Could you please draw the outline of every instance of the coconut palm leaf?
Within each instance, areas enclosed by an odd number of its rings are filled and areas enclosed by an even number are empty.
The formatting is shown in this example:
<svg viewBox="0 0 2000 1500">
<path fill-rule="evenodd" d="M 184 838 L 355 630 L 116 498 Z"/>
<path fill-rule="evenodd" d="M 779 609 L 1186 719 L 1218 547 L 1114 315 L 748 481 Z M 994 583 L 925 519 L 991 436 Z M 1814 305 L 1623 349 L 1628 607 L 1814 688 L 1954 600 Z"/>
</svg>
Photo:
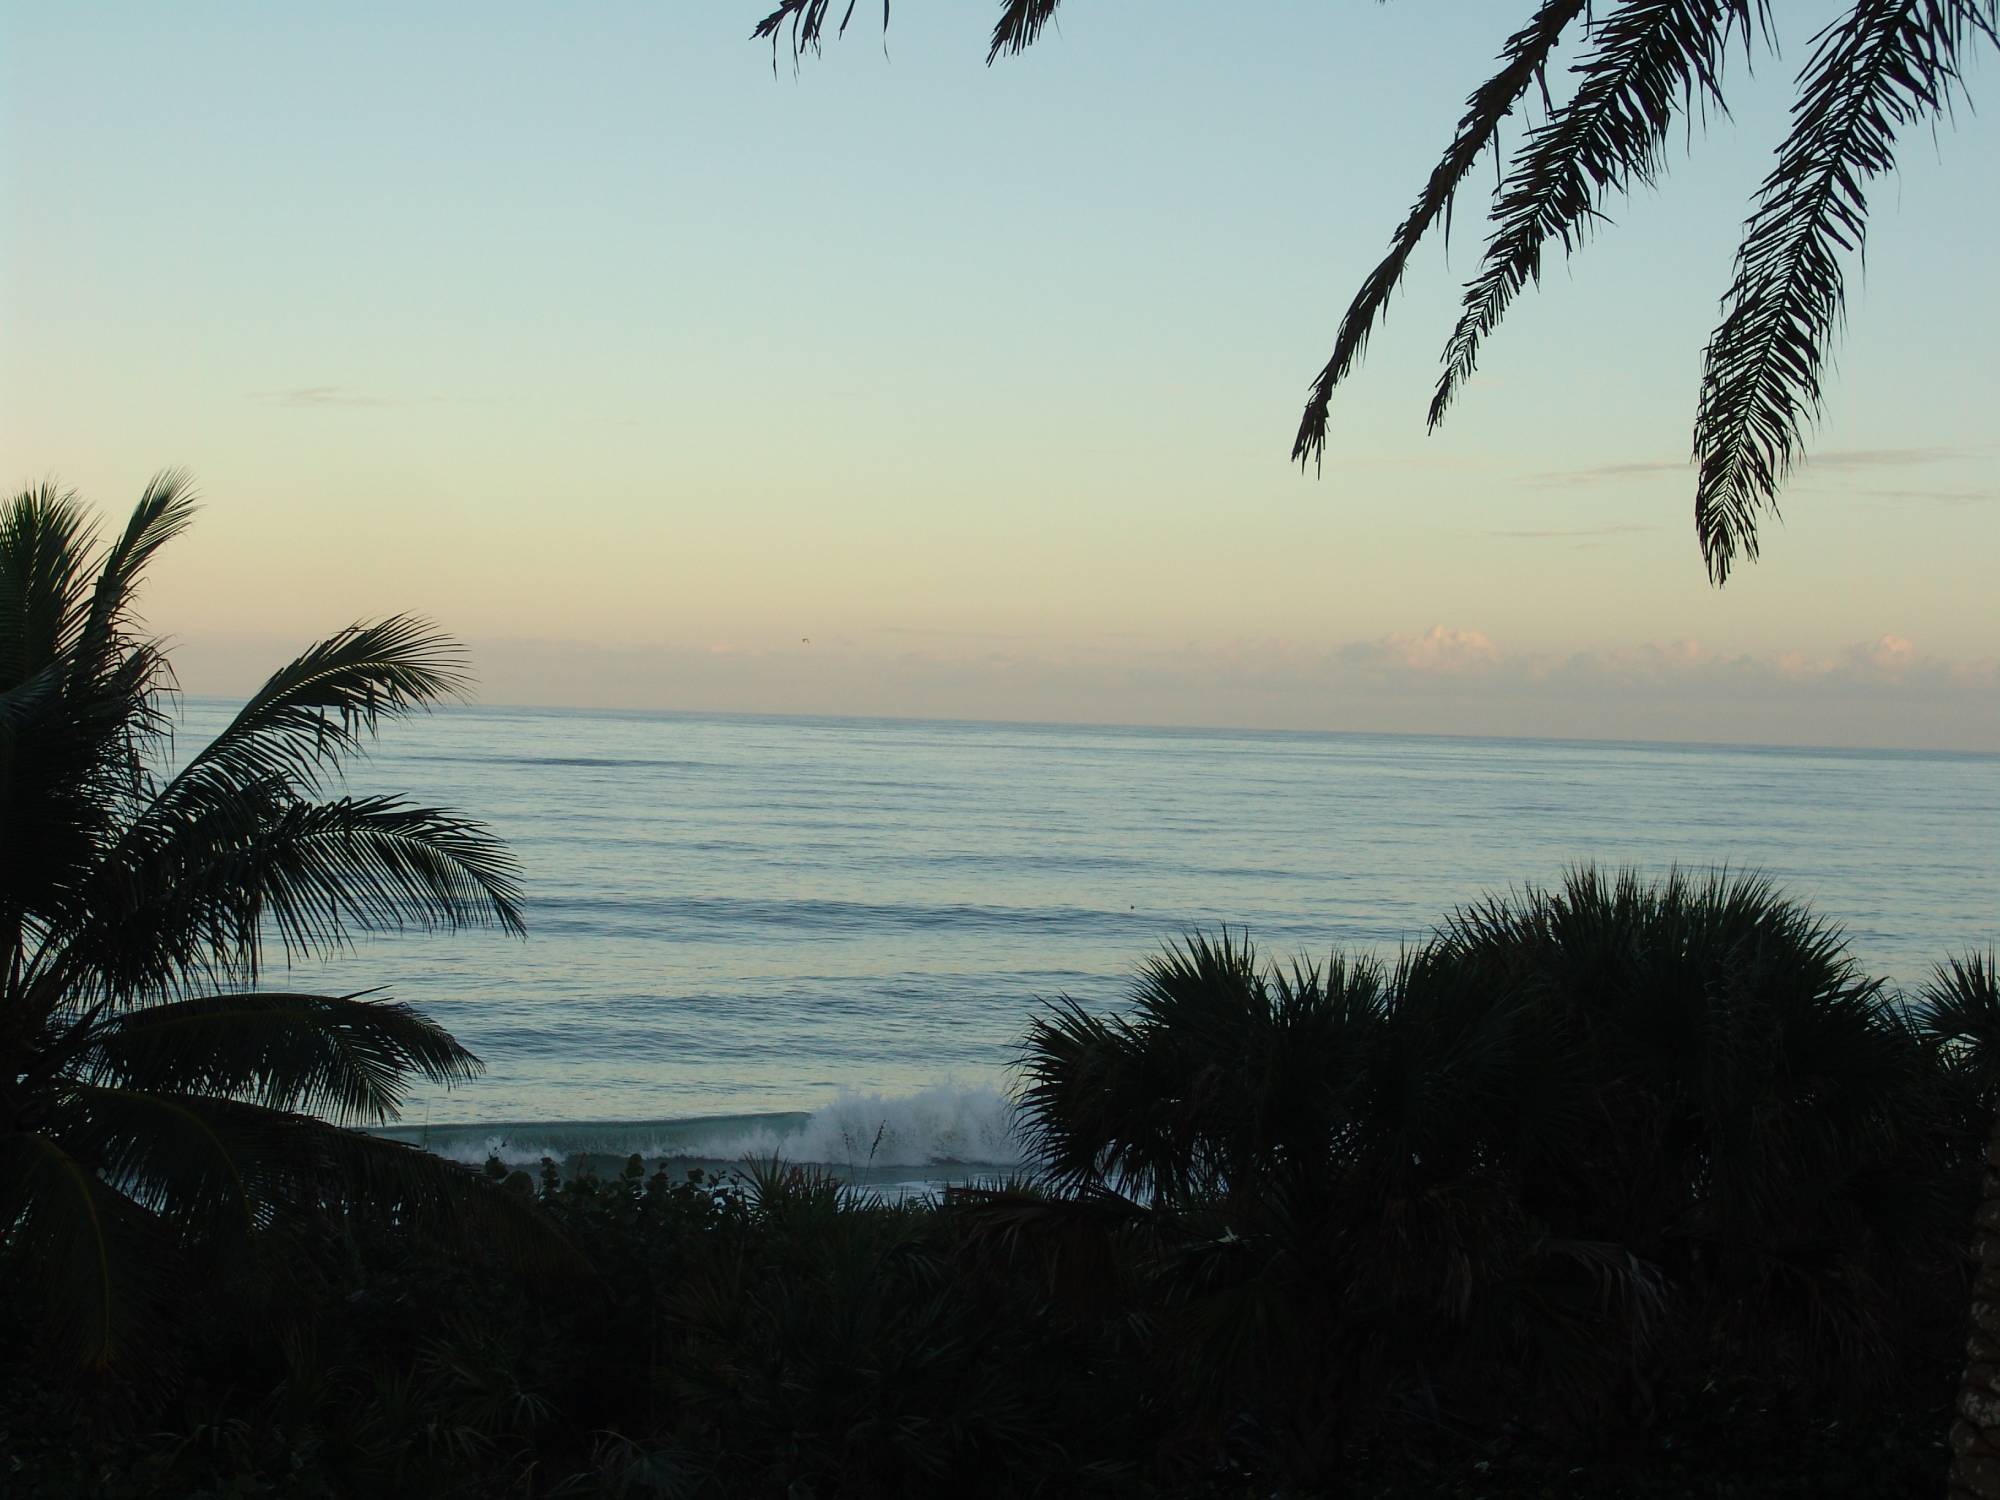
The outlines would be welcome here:
<svg viewBox="0 0 2000 1500">
<path fill-rule="evenodd" d="M 282 1213 L 365 1212 L 370 1218 L 449 1243 L 480 1246 L 524 1266 L 576 1275 L 586 1269 L 577 1252 L 529 1198 L 509 1192 L 473 1169 L 410 1145 L 335 1125 L 311 1116 L 232 1100 L 206 1099 L 197 1102 L 263 1200 Z"/>
<path fill-rule="evenodd" d="M 1540 82 L 1546 99 L 1546 67 L 1567 29 L 1588 9 L 1588 0 L 1543 0 L 1527 24 L 1510 36 L 1502 49 L 1500 69 L 1471 95 L 1451 142 L 1426 183 L 1420 196 L 1394 234 L 1389 252 L 1363 282 L 1337 329 L 1333 353 L 1315 380 L 1291 451 L 1294 462 L 1319 464 L 1323 461 L 1330 406 L 1336 386 L 1350 374 L 1364 353 L 1371 332 L 1380 321 L 1416 247 L 1441 219 L 1449 230 L 1450 208 L 1458 189 L 1482 155 L 1497 142 L 1500 127 L 1532 86 Z"/>
<path fill-rule="evenodd" d="M 267 679 L 216 737 L 163 788 L 158 799 L 164 815 L 171 816 L 183 797 L 196 795 L 199 788 L 281 778 L 315 788 L 343 755 L 360 751 L 384 718 L 411 713 L 444 698 L 462 695 L 468 684 L 462 648 L 420 618 L 396 616 L 375 623 L 353 625 L 318 643 Z"/>
<path fill-rule="evenodd" d="M 95 874 L 87 920 L 65 938 L 65 968 L 89 968 L 105 976 L 114 994 L 187 990 L 211 982 L 255 982 L 266 933 L 275 933 L 290 958 L 322 954 L 345 946 L 356 931 L 441 930 L 491 925 L 516 934 L 524 932 L 517 867 L 503 844 L 471 820 L 383 795 L 314 803 L 291 800 L 289 784 L 264 781 L 246 785 L 217 781 L 185 785 L 169 820 L 158 803 Z"/>
<path fill-rule="evenodd" d="M 1476 368 L 1480 349 L 1523 286 L 1540 281 L 1544 247 L 1558 239 L 1569 254 L 1581 247 L 1609 195 L 1657 180 L 1668 136 L 1676 120 L 1702 104 L 1727 113 L 1722 87 L 1723 66 L 1733 38 L 1748 40 L 1757 25 L 1769 28 L 1768 0 L 1626 0 L 1591 28 L 1591 52 L 1575 66 L 1580 79 L 1574 94 L 1525 140 L 1497 195 L 1490 215 L 1495 227 L 1478 274 L 1466 288 L 1461 316 L 1447 344 L 1442 373 L 1430 406 L 1429 423 L 1434 429 Z"/>
<path fill-rule="evenodd" d="M 1707 345 L 1694 444 L 1700 464 L 1695 509 L 1697 530 L 1711 578 L 1723 583 L 1738 555 L 1757 558 L 1757 520 L 1769 509 L 1823 401 L 1822 374 L 1830 341 L 1845 308 L 1844 254 L 1864 252 L 1869 182 L 1893 169 L 1897 138 L 1911 127 L 1944 114 L 1963 87 L 1959 66 L 1966 43 L 1978 35 L 1996 41 L 1993 0 L 1857 0 L 1851 11 L 1823 31 L 1801 76 L 1791 129 L 1745 227 L 1720 325 Z"/>
<path fill-rule="evenodd" d="M 775 71 L 781 34 L 788 22 L 791 28 L 790 47 L 795 65 L 808 51 L 816 53 L 821 49 L 824 29 L 834 0 L 780 0 L 779 6 L 753 28 L 752 39 L 770 39 Z M 844 36 L 859 0 L 847 0 L 835 33 Z M 882 23 L 886 30 L 890 12 L 890 0 L 883 0 Z"/>
<path fill-rule="evenodd" d="M 182 533 L 192 522 L 196 509 L 189 476 L 182 470 L 167 470 L 150 480 L 125 530 L 103 559 L 74 655 L 78 668 L 93 674 L 114 668 L 120 661 L 115 648 L 123 642 L 126 627 L 131 623 L 132 595 L 147 563 L 164 545 Z"/>
<path fill-rule="evenodd" d="M 271 1219 L 270 1203 L 260 1199 L 225 1137 L 205 1118 L 202 1099 L 190 1091 L 156 1091 L 64 1079 L 54 1094 L 51 1116 L 42 1133 L 91 1166 L 98 1178 L 169 1227 L 176 1242 L 197 1241 L 237 1232 L 249 1236 Z"/>
<path fill-rule="evenodd" d="M 89 527 L 87 519 L 73 492 L 58 491 L 51 482 L 20 492 L 0 517 L 0 687 L 11 687 L 64 657 L 82 624 L 82 600 L 88 564 Z"/>
<path fill-rule="evenodd" d="M 53 1348 L 75 1366 L 99 1371 L 126 1364 L 147 1349 L 158 1312 L 146 1275 L 172 1248 L 154 1219 L 47 1136 L 20 1132 L 0 1135 L 0 1225 L 6 1226 L 0 1261 L 10 1272 L 9 1282 L 40 1294 L 46 1334 Z"/>
<path fill-rule="evenodd" d="M 1001 0 L 1002 12 L 994 27 L 986 60 L 989 65 L 1004 52 L 1011 55 L 1020 53 L 1037 40 L 1044 28 L 1054 17 L 1060 0 Z"/>
<path fill-rule="evenodd" d="M 80 1077 L 146 1092 L 221 1095 L 289 1111 L 306 1112 L 341 1123 L 381 1124 L 397 1116 L 408 1080 L 415 1075 L 444 1086 L 467 1082 L 483 1073 L 483 1064 L 440 1026 L 409 1006 L 363 997 L 244 992 L 171 1001 L 104 1018 L 81 1048 L 73 1069 Z"/>
<path fill-rule="evenodd" d="M 319 795 L 382 721 L 461 690 L 465 681 L 459 648 L 423 622 L 402 616 L 337 632 L 274 675 L 216 739 L 162 786 L 156 776 L 173 678 L 162 646 L 136 632 L 133 594 L 149 561 L 188 524 L 193 508 L 184 476 L 166 472 L 150 483 L 124 530 L 100 555 L 76 497 L 45 485 L 0 506 L 0 975 L 0 1256 L 8 1276 L 38 1289 L 59 1349 L 85 1364 L 127 1366 L 147 1341 L 176 1252 L 240 1250 L 239 1267 L 267 1258 L 265 1231 L 371 1217 L 379 1224 L 486 1241 L 548 1265 L 575 1261 L 529 1205 L 457 1165 L 341 1127 L 392 1119 L 412 1076 L 449 1086 L 475 1076 L 480 1063 L 440 1028 L 406 1007 L 363 997 L 203 994 L 216 981 L 254 980 L 267 936 L 298 956 L 338 946 L 357 930 L 485 925 L 521 932 L 521 894 L 514 860 L 478 823 L 391 797 Z"/>
</svg>

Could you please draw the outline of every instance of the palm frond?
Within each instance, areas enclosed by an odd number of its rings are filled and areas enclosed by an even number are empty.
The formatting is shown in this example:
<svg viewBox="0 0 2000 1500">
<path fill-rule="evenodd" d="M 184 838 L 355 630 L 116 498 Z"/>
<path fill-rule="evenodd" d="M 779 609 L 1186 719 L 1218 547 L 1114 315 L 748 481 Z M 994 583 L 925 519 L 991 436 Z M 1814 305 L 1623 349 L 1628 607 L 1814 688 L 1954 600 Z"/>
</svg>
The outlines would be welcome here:
<svg viewBox="0 0 2000 1500">
<path fill-rule="evenodd" d="M 145 1275 L 159 1271 L 172 1249 L 152 1217 L 101 1180 L 95 1172 L 45 1135 L 27 1132 L 0 1133 L 0 1221 L 8 1230 L 0 1239 L 0 1264 L 9 1268 L 11 1282 L 38 1296 L 51 1346 L 77 1366 L 103 1371 L 126 1361 L 131 1352 L 144 1347 L 155 1309 L 145 1290 Z"/>
<path fill-rule="evenodd" d="M 775 71 L 781 35 L 788 23 L 790 27 L 790 48 L 795 67 L 807 52 L 818 53 L 821 49 L 824 31 L 834 0 L 780 0 L 778 7 L 755 25 L 752 40 L 768 39 L 771 43 Z M 844 35 L 859 0 L 846 0 L 835 35 Z M 890 13 L 890 0 L 883 0 L 882 25 L 887 29 Z"/>
<path fill-rule="evenodd" d="M 0 511 L 0 688 L 10 688 L 63 658 L 82 623 L 82 601 L 92 535 L 87 516 L 73 491 L 59 490 L 51 482 L 18 492 Z"/>
<path fill-rule="evenodd" d="M 274 932 L 290 957 L 320 954 L 343 947 L 356 931 L 447 930 L 490 925 L 520 936 L 524 931 L 517 863 L 504 844 L 472 820 L 382 795 L 310 804 L 292 799 L 287 784 L 214 782 L 185 783 L 175 804 L 157 804 L 92 882 L 87 923 L 67 938 L 66 962 L 104 974 L 118 993 L 179 992 L 205 978 L 251 982 L 260 970 L 263 938 Z"/>
<path fill-rule="evenodd" d="M 524 1267 L 576 1274 L 587 1271 L 581 1257 L 531 1199 L 508 1191 L 475 1170 L 410 1145 L 331 1124 L 310 1116 L 232 1100 L 187 1098 L 181 1101 L 197 1108 L 228 1149 L 258 1199 L 278 1213 L 316 1216 L 355 1213 L 448 1243 L 481 1246 Z"/>
<path fill-rule="evenodd" d="M 2000 1083 L 2000 955 L 1968 951 L 1934 967 L 1931 978 L 1919 994 L 1913 1017 L 1919 1030 L 1927 1040 L 1962 1058 L 1983 1089 Z"/>
<path fill-rule="evenodd" d="M 1910 126 L 1945 113 L 1962 85 L 1959 57 L 1974 35 L 1996 41 L 1993 0 L 1857 0 L 1850 12 L 1822 32 L 1801 77 L 1790 130 L 1746 225 L 1720 323 L 1707 347 L 1693 447 L 1699 464 L 1695 525 L 1711 580 L 1725 582 L 1737 556 L 1758 557 L 1757 521 L 1769 509 L 1822 405 L 1822 368 L 1845 303 L 1842 254 L 1864 252 L 1868 183 L 1893 168 L 1896 139 Z"/>
<path fill-rule="evenodd" d="M 1609 194 L 1656 180 L 1674 120 L 1702 103 L 1727 113 L 1720 83 L 1730 42 L 1740 34 L 1747 48 L 1754 26 L 1767 21 L 1768 0 L 1626 0 L 1592 28 L 1593 49 L 1575 68 L 1580 77 L 1575 93 L 1523 142 L 1492 208 L 1494 227 L 1479 273 L 1465 290 L 1462 314 L 1446 346 L 1443 371 L 1430 405 L 1429 422 L 1435 428 L 1476 367 L 1482 341 L 1496 329 L 1519 290 L 1541 277 L 1543 249 L 1558 238 L 1568 254 L 1580 248 Z"/>
<path fill-rule="evenodd" d="M 1317 466 L 1323 461 L 1330 407 L 1335 387 L 1349 375 L 1363 354 L 1372 329 L 1380 321 L 1417 245 L 1440 219 L 1447 221 L 1455 193 L 1481 156 L 1496 141 L 1501 122 L 1509 116 L 1532 85 L 1545 77 L 1547 64 L 1566 30 L 1588 8 L 1588 0 L 1543 0 L 1528 23 L 1509 37 L 1502 50 L 1500 69 L 1471 96 L 1450 145 L 1431 174 L 1417 202 L 1395 232 L 1389 252 L 1366 279 L 1341 320 L 1331 357 L 1315 380 L 1293 445 L 1292 460 Z"/>
<path fill-rule="evenodd" d="M 314 788 L 342 755 L 359 750 L 384 717 L 401 716 L 463 693 L 470 684 L 460 645 L 415 616 L 393 616 L 375 623 L 352 625 L 316 644 L 268 679 L 208 745 L 198 752 L 160 794 L 160 804 L 170 811 L 185 788 L 193 785 L 283 779 Z"/>
<path fill-rule="evenodd" d="M 1010 55 L 1018 55 L 1037 40 L 1046 26 L 1053 19 L 1060 0 L 1001 0 L 1002 14 L 995 24 L 986 61 L 989 66 L 1004 52 Z"/>
<path fill-rule="evenodd" d="M 97 1178 L 126 1198 L 135 1201 L 185 1239 L 209 1239 L 235 1231 L 250 1236 L 270 1217 L 237 1164 L 231 1145 L 204 1116 L 200 1097 L 66 1080 L 50 1098 L 48 1133 L 67 1151 L 90 1163 Z"/>
<path fill-rule="evenodd" d="M 447 1087 L 472 1080 L 484 1070 L 479 1060 L 440 1026 L 409 1006 L 358 996 L 247 993 L 170 1001 L 107 1017 L 73 1066 L 86 1078 L 144 1092 L 219 1095 L 348 1123 L 381 1124 L 397 1117 L 408 1079 L 417 1075 Z"/>
<path fill-rule="evenodd" d="M 114 649 L 120 642 L 121 629 L 129 620 L 134 590 L 147 563 L 159 549 L 187 529 L 196 511 L 190 476 L 183 470 L 167 470 L 155 475 L 148 484 L 125 529 L 103 559 L 74 655 L 77 668 L 97 675 L 115 665 Z"/>
</svg>

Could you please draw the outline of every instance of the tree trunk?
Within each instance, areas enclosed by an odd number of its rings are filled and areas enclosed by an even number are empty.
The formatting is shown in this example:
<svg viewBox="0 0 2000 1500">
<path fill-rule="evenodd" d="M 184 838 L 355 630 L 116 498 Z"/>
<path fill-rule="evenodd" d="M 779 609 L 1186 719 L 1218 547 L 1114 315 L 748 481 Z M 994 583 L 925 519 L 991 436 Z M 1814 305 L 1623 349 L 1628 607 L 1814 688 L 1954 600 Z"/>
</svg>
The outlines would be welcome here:
<svg viewBox="0 0 2000 1500">
<path fill-rule="evenodd" d="M 2000 1110 L 1996 1113 L 1988 1144 L 1980 1205 L 1976 1215 L 1978 1264 L 1971 1292 L 1971 1329 L 1967 1346 L 1967 1362 L 1955 1407 L 1956 1416 L 1949 1436 L 1953 1455 L 1948 1482 L 1949 1500 L 2000 1500 Z"/>
</svg>

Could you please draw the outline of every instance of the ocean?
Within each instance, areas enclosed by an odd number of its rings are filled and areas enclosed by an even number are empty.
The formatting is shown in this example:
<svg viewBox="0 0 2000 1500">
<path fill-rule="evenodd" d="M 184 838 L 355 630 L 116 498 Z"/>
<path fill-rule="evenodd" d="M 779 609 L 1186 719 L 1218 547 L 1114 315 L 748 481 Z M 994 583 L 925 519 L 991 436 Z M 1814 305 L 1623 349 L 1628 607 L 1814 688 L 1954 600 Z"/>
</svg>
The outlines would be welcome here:
<svg viewBox="0 0 2000 1500">
<path fill-rule="evenodd" d="M 1066 994 L 1096 1009 L 1120 1006 L 1135 963 L 1186 932 L 1231 926 L 1275 958 L 1355 949 L 1392 957 L 1454 907 L 1579 865 L 1756 870 L 1842 928 L 1866 970 L 1914 987 L 1945 954 L 2000 940 L 2000 755 L 468 707 L 396 723 L 347 777 L 353 792 L 398 792 L 482 819 L 518 853 L 527 890 L 527 940 L 487 932 L 371 938 L 326 962 L 272 965 L 266 983 L 322 992 L 377 990 L 425 1009 L 486 1061 L 486 1075 L 459 1090 L 413 1093 L 398 1133 L 469 1161 L 589 1152 L 722 1160 L 768 1151 L 891 1175 L 1004 1167 L 1016 1160 L 1006 1096 L 1016 1044 L 1039 1003 Z M 177 732 L 183 754 L 222 725 L 233 705 L 191 698 Z"/>
</svg>

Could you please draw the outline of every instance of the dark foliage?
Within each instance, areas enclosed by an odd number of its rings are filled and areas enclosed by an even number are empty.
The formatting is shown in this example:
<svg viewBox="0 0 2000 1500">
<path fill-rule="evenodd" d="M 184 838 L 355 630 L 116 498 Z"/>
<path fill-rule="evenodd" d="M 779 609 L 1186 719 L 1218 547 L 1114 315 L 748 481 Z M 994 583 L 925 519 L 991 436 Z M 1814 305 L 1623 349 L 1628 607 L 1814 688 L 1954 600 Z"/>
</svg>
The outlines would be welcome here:
<svg viewBox="0 0 2000 1500">
<path fill-rule="evenodd" d="M 457 692 L 465 681 L 455 645 L 418 620 L 398 618 L 341 630 L 274 674 L 213 740 L 168 774 L 171 676 L 163 646 L 138 629 L 135 592 L 147 563 L 193 519 L 185 479 L 165 474 L 150 484 L 122 534 L 100 548 L 76 498 L 45 485 L 0 504 L 0 1276 L 39 1310 L 37 1346 L 106 1375 L 171 1365 L 175 1349 L 162 1335 L 178 1283 L 207 1274 L 284 1279 L 285 1236 L 309 1221 L 365 1210 L 418 1230 L 496 1238 L 546 1258 L 565 1254 L 536 1214 L 447 1162 L 344 1126 L 392 1119 L 412 1077 L 449 1085 L 474 1076 L 480 1062 L 417 1011 L 373 997 L 271 994 L 255 989 L 267 937 L 295 956 L 337 948 L 355 931 L 483 925 L 522 930 L 512 857 L 475 822 L 391 798 L 330 795 L 341 765 L 383 722 Z"/>
<path fill-rule="evenodd" d="M 281 1222 L 285 1277 L 203 1282 L 175 1318 L 175 1381 L 52 1388 L 41 1365 L 0 1353 L 0 1468 L 29 1493 L 815 1496 L 1047 1495 L 1890 1496 L 1935 1489 L 1961 1330 L 1966 1243 L 2000 1035 L 1988 959 L 1945 966 L 1912 1010 L 1858 973 L 1836 934 L 1753 878 L 1606 879 L 1584 870 L 1562 884 L 1467 907 L 1401 962 L 1264 965 L 1240 936 L 1196 937 L 1144 965 L 1127 1012 L 1102 1018 L 1058 1001 L 1026 1038 L 1024 1109 L 1042 1168 L 1036 1179 L 895 1202 L 772 1160 L 723 1182 L 629 1165 L 613 1180 L 489 1168 L 494 1195 L 541 1209 L 592 1262 L 591 1277 L 535 1275 L 479 1246 L 453 1253 L 381 1216 Z"/>
</svg>

